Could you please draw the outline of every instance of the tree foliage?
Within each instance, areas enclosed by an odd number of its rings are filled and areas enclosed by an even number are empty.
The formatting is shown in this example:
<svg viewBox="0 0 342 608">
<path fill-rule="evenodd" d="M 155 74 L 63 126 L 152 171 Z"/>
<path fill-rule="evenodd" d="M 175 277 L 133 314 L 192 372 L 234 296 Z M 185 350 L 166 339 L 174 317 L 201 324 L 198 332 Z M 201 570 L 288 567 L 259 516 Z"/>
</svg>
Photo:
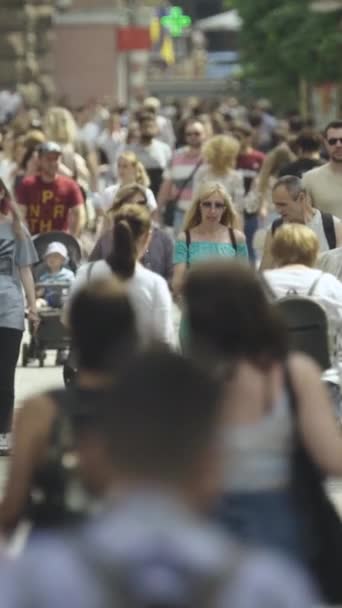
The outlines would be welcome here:
<svg viewBox="0 0 342 608">
<path fill-rule="evenodd" d="M 320 83 L 329 81 L 338 82 L 342 81 L 342 24 L 341 13 L 331 13 L 323 14 L 315 13 L 310 10 L 310 0 L 226 0 L 226 8 L 237 8 L 243 21 L 240 37 L 240 46 L 242 61 L 246 74 L 270 86 L 277 91 L 279 96 L 287 96 L 292 93 L 297 94 L 299 81 L 304 79 L 310 83 Z"/>
</svg>

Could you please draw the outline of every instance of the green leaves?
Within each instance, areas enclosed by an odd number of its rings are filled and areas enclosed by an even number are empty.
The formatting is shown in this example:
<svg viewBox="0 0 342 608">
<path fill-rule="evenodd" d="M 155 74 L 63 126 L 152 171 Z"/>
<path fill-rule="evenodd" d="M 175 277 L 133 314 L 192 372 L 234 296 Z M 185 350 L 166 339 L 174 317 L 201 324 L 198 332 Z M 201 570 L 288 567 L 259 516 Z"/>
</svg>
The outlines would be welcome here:
<svg viewBox="0 0 342 608">
<path fill-rule="evenodd" d="M 287 87 L 292 87 L 303 78 L 312 83 L 342 80 L 342 13 L 321 14 L 312 12 L 309 6 L 309 0 L 227 0 L 226 7 L 238 9 L 243 21 L 243 25 L 240 37 L 240 46 L 243 65 L 248 67 L 248 73 L 253 73 L 255 79 L 271 83 L 277 87 L 279 97 L 288 94 Z"/>
</svg>

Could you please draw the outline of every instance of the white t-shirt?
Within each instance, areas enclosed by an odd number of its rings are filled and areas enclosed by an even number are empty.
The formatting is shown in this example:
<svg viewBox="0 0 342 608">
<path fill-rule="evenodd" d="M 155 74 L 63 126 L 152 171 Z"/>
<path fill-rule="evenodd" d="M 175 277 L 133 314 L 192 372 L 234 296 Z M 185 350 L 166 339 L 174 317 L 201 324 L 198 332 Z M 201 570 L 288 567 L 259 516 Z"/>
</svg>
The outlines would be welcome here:
<svg viewBox="0 0 342 608">
<path fill-rule="evenodd" d="M 155 340 L 174 345 L 175 341 L 172 311 L 172 301 L 169 289 L 167 283 L 164 278 L 146 268 L 137 262 L 133 277 L 127 281 L 127 287 L 129 296 L 136 315 L 137 326 L 140 337 L 145 345 Z M 110 278 L 113 273 L 105 260 L 100 260 L 91 264 L 86 264 L 80 267 L 78 271 L 74 282 L 70 291 L 70 300 L 76 292 L 90 280 Z"/>
<path fill-rule="evenodd" d="M 284 297 L 288 294 L 289 290 L 293 290 L 300 296 L 308 296 L 309 292 L 315 281 L 319 278 L 318 282 L 311 297 L 316 301 L 323 306 L 327 315 L 329 327 L 329 338 L 331 354 L 334 355 L 336 345 L 338 350 L 338 359 L 342 357 L 341 346 L 342 312 L 342 284 L 336 277 L 329 273 L 325 273 L 318 269 L 303 268 L 295 267 L 286 267 L 288 268 L 268 270 L 263 273 L 275 296 L 279 298 Z M 321 379 L 339 384 L 339 373 L 335 366 L 324 372 Z M 334 366 L 333 357 L 332 362 Z"/>
<path fill-rule="evenodd" d="M 276 297 L 280 298 L 287 296 L 289 291 L 294 291 L 300 296 L 307 296 L 315 281 L 319 278 L 312 297 L 320 303 L 326 311 L 329 321 L 340 323 L 342 320 L 342 284 L 336 277 L 329 273 L 323 273 L 321 270 L 302 267 L 286 267 L 279 269 L 265 270 L 264 275 Z"/>
<path fill-rule="evenodd" d="M 327 240 L 323 225 L 322 215 L 320 211 L 317 209 L 311 220 L 305 225 L 308 227 L 315 233 L 318 239 L 320 248 L 320 252 L 324 252 L 330 250 L 329 244 Z M 333 216 L 334 224 L 341 222 L 337 217 Z"/>
<path fill-rule="evenodd" d="M 98 209 L 102 209 L 105 213 L 112 207 L 114 199 L 121 187 L 121 184 L 118 183 L 108 187 L 100 194 L 94 197 L 93 205 Z M 157 203 L 154 195 L 151 189 L 145 188 L 146 197 L 147 201 L 147 207 L 152 214 L 157 208 Z"/>
</svg>

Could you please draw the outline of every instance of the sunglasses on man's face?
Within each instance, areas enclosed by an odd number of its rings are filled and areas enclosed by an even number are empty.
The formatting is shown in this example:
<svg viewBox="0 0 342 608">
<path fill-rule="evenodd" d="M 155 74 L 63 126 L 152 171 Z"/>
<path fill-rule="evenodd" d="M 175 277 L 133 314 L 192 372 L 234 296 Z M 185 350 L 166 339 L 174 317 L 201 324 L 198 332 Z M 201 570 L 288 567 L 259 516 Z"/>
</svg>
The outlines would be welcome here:
<svg viewBox="0 0 342 608">
<path fill-rule="evenodd" d="M 188 137 L 194 136 L 198 137 L 202 135 L 202 133 L 201 132 L 197 132 L 193 131 L 191 132 L 187 132 L 186 135 Z"/>
<path fill-rule="evenodd" d="M 217 201 L 212 202 L 210 201 L 203 201 L 202 203 L 201 201 L 201 206 L 206 209 L 210 209 L 223 210 L 225 206 L 224 203 Z"/>
<path fill-rule="evenodd" d="M 331 146 L 335 146 L 337 143 L 341 143 L 342 145 L 342 137 L 338 138 L 330 138 L 327 140 L 329 145 Z"/>
</svg>

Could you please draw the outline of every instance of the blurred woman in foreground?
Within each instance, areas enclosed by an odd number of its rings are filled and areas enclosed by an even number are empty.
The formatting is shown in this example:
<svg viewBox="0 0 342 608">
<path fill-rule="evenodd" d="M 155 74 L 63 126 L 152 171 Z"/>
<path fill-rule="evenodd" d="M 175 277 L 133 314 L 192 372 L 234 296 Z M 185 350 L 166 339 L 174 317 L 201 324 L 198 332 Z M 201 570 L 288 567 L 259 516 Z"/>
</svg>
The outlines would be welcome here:
<svg viewBox="0 0 342 608">
<path fill-rule="evenodd" d="M 227 383 L 226 427 L 224 433 L 226 460 L 225 477 L 217 517 L 227 529 L 246 541 L 284 551 L 306 563 L 315 541 L 316 530 L 307 529 L 307 514 L 302 512 L 292 489 L 292 461 L 297 428 L 311 458 L 324 474 L 342 476 L 342 434 L 333 414 L 332 406 L 320 378 L 320 371 L 312 360 L 301 354 L 289 354 L 287 333 L 276 311 L 268 302 L 258 277 L 247 266 L 226 262 L 200 264 L 189 273 L 184 288 L 185 306 L 189 328 L 190 353 L 194 356 L 201 356 L 207 366 L 215 365 L 222 371 Z"/>
<path fill-rule="evenodd" d="M 37 527 L 53 527 L 66 524 L 79 518 L 78 508 L 73 507 L 70 501 L 70 482 L 77 478 L 77 445 L 84 437 L 88 428 L 94 428 L 104 408 L 109 407 L 107 398 L 114 383 L 128 359 L 138 349 L 138 343 L 134 313 L 123 285 L 112 277 L 104 281 L 95 281 L 84 287 L 75 296 L 70 307 L 69 318 L 72 340 L 77 359 L 78 371 L 75 388 L 59 390 L 35 396 L 26 400 L 16 414 L 12 457 L 3 499 L 0 505 L 0 529 L 8 532 L 14 529 L 22 517 L 29 518 Z M 102 478 L 98 480 L 98 491 L 100 495 L 105 489 L 108 472 L 103 469 Z"/>
</svg>

